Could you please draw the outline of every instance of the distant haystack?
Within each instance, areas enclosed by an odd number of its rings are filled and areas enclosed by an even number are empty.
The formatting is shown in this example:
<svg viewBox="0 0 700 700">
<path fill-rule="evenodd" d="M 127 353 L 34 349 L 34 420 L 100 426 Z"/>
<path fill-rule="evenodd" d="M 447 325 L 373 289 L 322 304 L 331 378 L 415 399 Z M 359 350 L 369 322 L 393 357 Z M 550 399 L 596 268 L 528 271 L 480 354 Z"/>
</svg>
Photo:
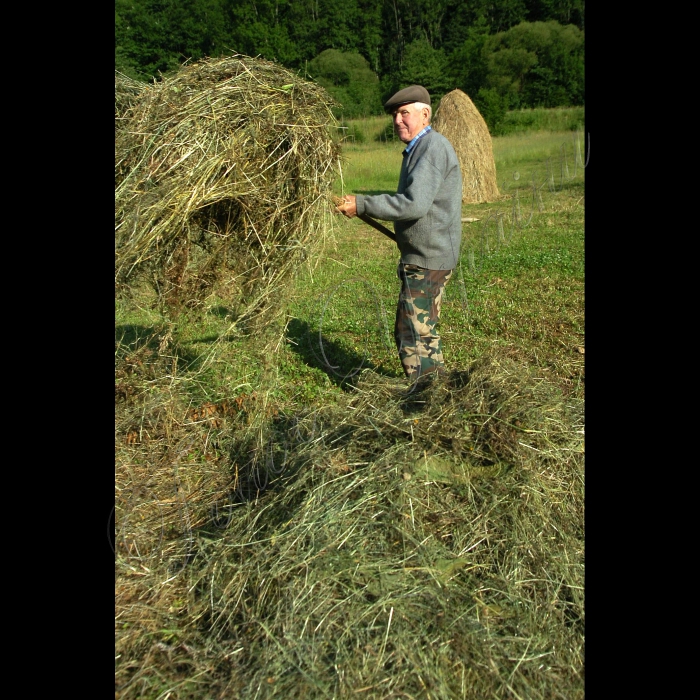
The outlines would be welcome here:
<svg viewBox="0 0 700 700">
<path fill-rule="evenodd" d="M 331 110 L 334 103 L 323 88 L 272 62 L 238 55 L 221 59 L 208 59 L 181 68 L 173 77 L 144 86 L 117 75 L 115 81 L 115 281 L 118 291 L 129 290 L 139 276 L 148 281 L 166 307 L 176 313 L 183 306 L 190 308 L 215 293 L 232 309 L 235 318 L 253 318 L 277 306 L 287 274 L 305 257 L 315 257 L 324 240 L 339 152 L 330 130 L 335 123 Z"/>
<path fill-rule="evenodd" d="M 463 203 L 478 203 L 495 201 L 500 197 L 497 185 L 497 178 L 491 138 L 485 121 L 469 97 L 462 90 L 456 89 L 443 96 L 432 121 L 432 126 L 452 143 L 460 162 L 463 180 L 462 199 Z"/>
</svg>

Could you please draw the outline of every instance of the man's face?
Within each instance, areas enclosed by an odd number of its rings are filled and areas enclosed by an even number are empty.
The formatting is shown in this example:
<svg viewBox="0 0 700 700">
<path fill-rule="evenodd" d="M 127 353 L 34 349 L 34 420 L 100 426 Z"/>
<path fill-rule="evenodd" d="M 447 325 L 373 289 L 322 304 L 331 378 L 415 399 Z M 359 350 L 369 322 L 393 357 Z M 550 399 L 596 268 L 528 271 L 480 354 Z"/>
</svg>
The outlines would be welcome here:
<svg viewBox="0 0 700 700">
<path fill-rule="evenodd" d="M 393 123 L 395 132 L 402 142 L 409 143 L 429 122 L 427 108 L 417 109 L 414 104 L 408 104 L 398 107 L 393 113 Z"/>
</svg>

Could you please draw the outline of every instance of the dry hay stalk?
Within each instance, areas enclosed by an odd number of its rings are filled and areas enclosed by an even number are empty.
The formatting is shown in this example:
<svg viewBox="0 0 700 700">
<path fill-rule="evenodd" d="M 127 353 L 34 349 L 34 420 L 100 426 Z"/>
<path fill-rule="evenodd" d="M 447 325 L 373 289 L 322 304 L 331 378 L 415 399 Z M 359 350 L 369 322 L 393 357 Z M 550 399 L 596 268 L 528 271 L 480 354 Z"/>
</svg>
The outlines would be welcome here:
<svg viewBox="0 0 700 700">
<path fill-rule="evenodd" d="M 274 305 L 273 295 L 281 289 L 282 281 L 301 257 L 314 255 L 323 243 L 330 216 L 330 193 L 340 153 L 328 127 L 335 125 L 331 99 L 323 89 L 272 62 L 236 55 L 222 59 L 209 59 L 181 68 L 176 75 L 144 88 L 115 135 L 115 279 L 118 290 L 142 277 L 150 282 L 166 309 L 176 310 L 184 304 L 190 306 L 213 292 L 230 301 L 238 318 L 261 314 Z"/>
<path fill-rule="evenodd" d="M 583 699 L 583 481 L 582 404 L 562 397 L 557 388 L 497 353 L 420 395 L 409 395 L 395 382 L 368 372 L 340 403 L 268 420 L 259 435 L 246 430 L 230 433 L 230 460 L 237 476 L 245 473 L 259 491 L 230 489 L 227 518 L 201 524 L 208 504 L 221 500 L 221 491 L 200 456 L 190 460 L 177 430 L 168 437 L 170 456 L 155 469 L 136 471 L 142 460 L 135 452 L 128 459 L 130 510 L 116 513 L 123 544 L 149 541 L 148 528 L 136 532 L 136 513 L 151 511 L 150 549 L 140 557 L 123 549 L 117 551 L 117 689 L 121 700 L 172 691 L 171 697 L 253 697 L 260 688 L 263 697 L 354 697 L 360 688 L 370 697 L 429 697 L 478 697 L 526 697 L 534 700 Z M 156 511 L 154 498 L 172 484 L 174 459 L 190 518 L 179 526 Z M 210 497 L 195 498 L 198 479 L 210 481 Z M 135 492 L 139 480 L 153 493 Z"/>
<path fill-rule="evenodd" d="M 115 119 L 117 129 L 123 121 L 126 113 L 138 100 L 139 96 L 148 85 L 144 82 L 135 80 L 115 70 Z"/>
<path fill-rule="evenodd" d="M 486 123 L 469 97 L 462 90 L 456 89 L 443 96 L 432 121 L 432 126 L 452 143 L 459 160 L 463 179 L 463 190 L 462 202 L 467 203 L 493 202 L 500 198 L 497 183 L 497 177 L 491 137 Z"/>
</svg>

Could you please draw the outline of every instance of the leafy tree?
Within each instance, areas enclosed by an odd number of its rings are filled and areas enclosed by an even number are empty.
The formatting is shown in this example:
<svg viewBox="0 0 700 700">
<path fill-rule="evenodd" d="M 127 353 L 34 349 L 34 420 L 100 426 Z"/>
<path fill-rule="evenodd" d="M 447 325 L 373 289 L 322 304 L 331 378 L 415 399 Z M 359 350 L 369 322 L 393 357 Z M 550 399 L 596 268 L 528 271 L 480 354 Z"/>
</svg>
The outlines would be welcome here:
<svg viewBox="0 0 700 700">
<path fill-rule="evenodd" d="M 450 4 L 450 0 L 414 0 L 411 6 L 415 9 L 416 15 L 416 26 L 413 32 L 414 39 L 423 38 L 433 48 L 441 48 L 443 35 L 443 23 Z"/>
<path fill-rule="evenodd" d="M 488 65 L 488 74 L 485 87 L 496 89 L 500 95 L 508 99 L 510 108 L 543 106 L 548 107 L 584 104 L 584 45 L 583 32 L 573 25 L 563 26 L 552 20 L 547 22 L 523 22 L 508 30 L 488 37 L 483 49 Z"/>
<path fill-rule="evenodd" d="M 308 63 L 307 72 L 309 76 L 325 88 L 342 106 L 338 116 L 349 118 L 381 114 L 383 110 L 379 90 L 379 79 L 371 69 L 366 59 L 357 52 L 342 52 L 335 49 L 326 49 Z"/>
<path fill-rule="evenodd" d="M 508 110 L 508 98 L 500 93 L 495 88 L 480 88 L 478 92 L 473 99 L 473 102 L 486 123 L 492 136 L 498 135 L 500 125 L 503 121 Z"/>
<path fill-rule="evenodd" d="M 115 68 L 122 73 L 136 80 L 147 80 L 150 76 L 146 75 L 142 72 L 139 60 L 140 56 L 134 51 L 135 46 L 133 41 L 129 34 L 128 20 L 122 17 L 118 8 L 119 0 L 117 0 L 117 8 L 115 8 L 115 35 L 116 39 L 115 48 Z"/>
<path fill-rule="evenodd" d="M 171 69 L 179 64 L 177 56 L 166 44 L 166 37 L 162 21 L 162 7 L 156 8 L 151 0 L 115 0 L 115 62 L 118 69 L 127 74 L 147 80 Z"/>
<path fill-rule="evenodd" d="M 185 61 L 235 52 L 267 58 L 302 72 L 326 50 L 365 58 L 372 76 L 362 95 L 354 77 L 335 85 L 315 69 L 315 74 L 336 90 L 346 108 L 371 113 L 398 88 L 415 82 L 425 84 L 435 98 L 458 86 L 475 100 L 482 89 L 484 102 L 495 113 L 497 105 L 521 106 L 583 104 L 583 40 L 584 0 L 368 0 L 115 0 L 115 67 L 132 77 L 147 80 L 177 69 Z M 354 76 L 361 68 L 351 63 L 345 72 Z M 368 97 L 376 87 L 380 97 Z"/>
<path fill-rule="evenodd" d="M 479 90 L 487 83 L 488 65 L 484 52 L 484 47 L 489 34 L 489 28 L 483 15 L 477 19 L 467 31 L 465 40 L 448 56 L 448 74 L 453 85 L 466 93 L 473 101 Z"/>
<path fill-rule="evenodd" d="M 261 56 L 269 60 L 275 60 L 287 66 L 297 65 L 301 57 L 299 47 L 288 33 L 289 17 L 294 5 L 288 0 L 221 0 L 227 26 L 227 45 L 230 51 L 252 56 Z"/>
<path fill-rule="evenodd" d="M 523 89 L 523 99 L 530 106 L 552 107 L 570 105 L 583 105 L 585 100 L 584 67 L 584 33 L 575 25 L 562 25 L 553 20 L 543 23 L 533 23 L 538 34 L 539 42 L 535 49 L 539 62 L 527 74 Z"/>
<path fill-rule="evenodd" d="M 579 29 L 584 29 L 585 13 L 585 4 L 584 0 L 526 0 L 527 10 L 527 21 L 533 22 L 540 21 L 556 20 L 563 25 L 572 24 L 576 25 Z"/>
<path fill-rule="evenodd" d="M 487 86 L 494 89 L 507 100 L 511 108 L 521 107 L 523 79 L 525 75 L 537 62 L 537 54 L 520 47 L 499 46 L 492 36 L 485 46 L 488 69 Z"/>
<path fill-rule="evenodd" d="M 115 0 L 115 63 L 128 71 L 138 72 L 144 78 L 157 77 L 159 73 L 165 73 L 177 69 L 181 63 L 189 59 L 196 60 L 209 55 L 215 55 L 223 49 L 224 27 L 224 18 L 219 0 Z"/>
<path fill-rule="evenodd" d="M 376 31 L 367 22 L 376 21 L 377 9 L 367 0 L 295 0 L 290 16 L 290 34 L 299 47 L 302 60 L 308 62 L 328 48 L 347 53 L 360 53 L 376 62 L 380 41 Z"/>
<path fill-rule="evenodd" d="M 475 26 L 486 27 L 486 34 L 489 34 L 488 23 L 482 8 L 477 3 L 460 0 L 451 0 L 447 7 L 442 29 L 442 42 L 441 46 L 448 56 L 457 50 L 468 40 Z"/>
<path fill-rule="evenodd" d="M 527 13 L 526 0 L 501 0 L 494 2 L 490 0 L 482 1 L 483 15 L 493 32 L 505 31 L 517 24 L 527 19 Z"/>
<path fill-rule="evenodd" d="M 419 84 L 425 87 L 428 91 L 434 104 L 452 87 L 447 72 L 447 60 L 442 50 L 432 48 L 426 39 L 419 39 L 414 41 L 406 47 L 403 64 L 400 74 L 401 83 L 405 86 L 412 84 Z"/>
<path fill-rule="evenodd" d="M 380 69 L 380 57 L 385 49 L 386 41 L 382 34 L 382 5 L 374 0 L 357 0 L 358 11 L 356 24 L 357 44 L 359 52 L 367 59 L 372 70 L 378 74 Z"/>
</svg>

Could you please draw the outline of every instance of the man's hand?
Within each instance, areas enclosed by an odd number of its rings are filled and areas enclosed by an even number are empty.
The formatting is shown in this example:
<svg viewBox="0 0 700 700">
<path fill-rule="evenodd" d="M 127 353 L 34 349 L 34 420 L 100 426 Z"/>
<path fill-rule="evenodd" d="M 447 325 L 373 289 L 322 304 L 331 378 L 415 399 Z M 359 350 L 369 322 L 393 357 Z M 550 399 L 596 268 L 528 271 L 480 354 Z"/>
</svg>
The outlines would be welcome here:
<svg viewBox="0 0 700 700">
<path fill-rule="evenodd" d="M 357 216 L 356 197 L 355 195 L 346 195 L 342 198 L 335 198 L 335 202 L 337 211 L 345 215 L 346 217 L 351 218 Z"/>
</svg>

